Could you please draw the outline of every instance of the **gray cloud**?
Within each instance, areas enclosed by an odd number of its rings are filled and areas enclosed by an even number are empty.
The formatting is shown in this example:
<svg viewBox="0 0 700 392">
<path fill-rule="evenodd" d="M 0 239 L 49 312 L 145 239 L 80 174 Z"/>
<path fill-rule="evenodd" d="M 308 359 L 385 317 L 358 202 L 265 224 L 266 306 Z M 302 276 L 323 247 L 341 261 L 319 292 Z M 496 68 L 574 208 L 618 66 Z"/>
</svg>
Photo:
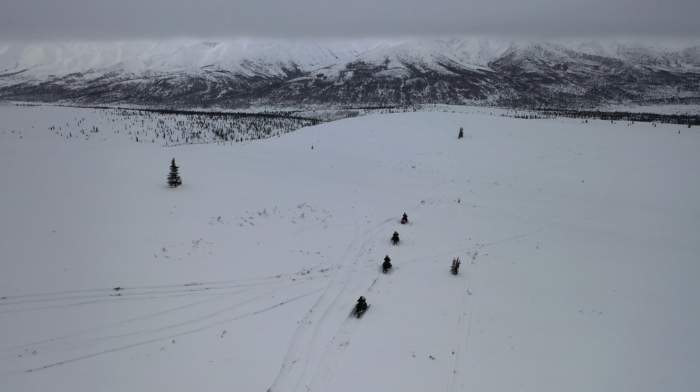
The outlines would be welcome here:
<svg viewBox="0 0 700 392">
<path fill-rule="evenodd" d="M 214 0 L 111 0 L 2 0 L 0 7 L 0 40 L 57 40 L 76 39 L 102 40 L 150 38 L 201 37 L 339 38 L 444 35 L 493 35 L 515 37 L 521 36 L 550 38 L 616 36 L 638 36 L 647 37 L 670 36 L 700 39 L 700 2 L 696 0 L 532 0 L 528 1 L 508 0 L 438 0 L 434 1 L 416 0 L 291 1 L 287 0 L 232 1 Z"/>
</svg>

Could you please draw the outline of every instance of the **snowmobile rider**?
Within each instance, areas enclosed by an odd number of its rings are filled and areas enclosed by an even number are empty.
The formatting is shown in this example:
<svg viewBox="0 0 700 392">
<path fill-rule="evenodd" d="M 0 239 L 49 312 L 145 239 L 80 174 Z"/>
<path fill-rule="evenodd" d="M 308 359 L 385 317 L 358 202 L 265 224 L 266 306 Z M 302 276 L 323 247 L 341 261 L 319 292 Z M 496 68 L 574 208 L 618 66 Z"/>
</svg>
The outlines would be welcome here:
<svg viewBox="0 0 700 392">
<path fill-rule="evenodd" d="M 359 312 L 363 311 L 367 309 L 367 304 L 365 299 L 362 295 L 358 300 L 356 307 L 356 311 Z"/>
<path fill-rule="evenodd" d="M 404 223 L 408 221 L 407 216 L 406 212 L 405 214 L 404 212 L 401 222 Z"/>
<path fill-rule="evenodd" d="M 399 242 L 399 234 L 396 232 L 394 232 L 393 237 L 392 235 L 391 241 L 393 245 L 397 245 Z"/>
<path fill-rule="evenodd" d="M 385 272 L 389 269 L 392 268 L 392 264 L 389 262 L 391 261 L 388 255 L 384 258 L 384 261 L 382 265 L 383 269 L 384 273 Z"/>
</svg>

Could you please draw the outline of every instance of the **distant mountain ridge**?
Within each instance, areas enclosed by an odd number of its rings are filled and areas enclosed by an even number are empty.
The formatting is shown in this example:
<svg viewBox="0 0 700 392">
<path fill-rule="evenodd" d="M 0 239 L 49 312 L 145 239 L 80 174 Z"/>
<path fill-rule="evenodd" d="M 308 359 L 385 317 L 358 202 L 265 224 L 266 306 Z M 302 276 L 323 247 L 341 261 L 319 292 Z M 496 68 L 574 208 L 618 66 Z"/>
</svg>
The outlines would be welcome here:
<svg viewBox="0 0 700 392">
<path fill-rule="evenodd" d="M 270 107 L 337 107 L 404 106 L 435 103 L 452 104 L 495 105 L 510 107 L 587 108 L 611 104 L 648 103 L 700 103 L 700 45 L 673 45 L 626 43 L 606 41 L 537 42 L 466 38 L 462 39 L 370 40 L 341 42 L 320 41 L 290 42 L 241 39 L 223 42 L 185 41 L 92 43 L 0 44 L 0 100 L 62 103 L 88 105 L 107 104 L 126 104 L 173 108 L 245 108 L 262 105 Z"/>
</svg>

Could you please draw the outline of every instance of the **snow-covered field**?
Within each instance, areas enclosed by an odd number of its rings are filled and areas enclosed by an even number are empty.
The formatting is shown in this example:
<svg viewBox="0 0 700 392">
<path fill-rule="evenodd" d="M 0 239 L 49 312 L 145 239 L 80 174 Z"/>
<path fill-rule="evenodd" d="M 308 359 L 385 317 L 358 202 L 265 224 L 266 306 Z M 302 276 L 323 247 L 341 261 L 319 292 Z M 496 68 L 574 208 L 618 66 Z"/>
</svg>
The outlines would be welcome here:
<svg viewBox="0 0 700 392">
<path fill-rule="evenodd" d="M 484 109 L 465 109 L 465 113 L 424 112 L 365 116 L 319 125 L 268 139 L 238 143 L 164 147 L 156 143 L 136 143 L 122 130 L 124 119 L 87 109 L 0 106 L 0 391 L 335 391 L 698 391 L 700 383 L 700 131 L 676 126 L 573 120 L 521 120 L 483 114 Z M 170 189 L 165 182 L 172 157 L 180 167 L 183 186 Z M 362 319 L 351 317 L 352 306 L 362 294 L 372 306 Z M 89 130 L 98 126 L 100 133 L 65 138 L 51 127 Z M 384 255 L 390 255 L 395 268 L 386 276 L 379 270 Z M 459 276 L 450 275 L 449 267 L 454 256 L 463 260 Z M 401 234 L 401 244 L 393 247 L 388 240 L 394 230 Z M 410 225 L 398 223 L 403 212 L 408 214 Z M 465 138 L 457 139 L 458 128 L 464 127 Z"/>
</svg>

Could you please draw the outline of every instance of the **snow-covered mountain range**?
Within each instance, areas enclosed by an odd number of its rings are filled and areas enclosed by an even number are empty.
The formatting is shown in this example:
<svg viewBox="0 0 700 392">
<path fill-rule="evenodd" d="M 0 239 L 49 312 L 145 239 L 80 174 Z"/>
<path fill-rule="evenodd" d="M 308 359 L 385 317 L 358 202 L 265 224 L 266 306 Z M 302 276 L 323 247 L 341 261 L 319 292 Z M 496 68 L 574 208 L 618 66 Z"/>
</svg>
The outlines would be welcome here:
<svg viewBox="0 0 700 392">
<path fill-rule="evenodd" d="M 609 104 L 650 103 L 696 103 L 700 101 L 700 45 L 658 43 L 646 44 L 616 41 L 587 41 L 543 42 L 467 38 L 463 39 L 427 39 L 289 42 L 242 39 L 220 42 L 181 40 L 155 42 L 143 41 L 100 43 L 0 43 L 0 100 L 56 102 L 83 104 L 125 104 L 188 108 L 214 107 L 227 108 L 244 108 L 254 105 L 294 107 L 314 105 L 342 107 L 380 106 L 400 106 L 431 103 L 497 105 L 513 107 L 592 107 Z"/>
</svg>

